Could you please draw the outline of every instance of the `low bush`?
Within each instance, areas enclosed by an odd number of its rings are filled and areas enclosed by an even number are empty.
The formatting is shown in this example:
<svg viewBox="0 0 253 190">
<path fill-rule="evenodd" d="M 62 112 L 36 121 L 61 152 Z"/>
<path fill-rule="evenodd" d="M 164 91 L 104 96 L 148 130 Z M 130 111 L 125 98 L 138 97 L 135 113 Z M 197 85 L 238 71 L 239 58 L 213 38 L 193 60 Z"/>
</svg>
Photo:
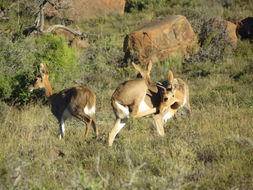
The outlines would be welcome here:
<svg viewBox="0 0 253 190">
<path fill-rule="evenodd" d="M 200 0 L 127 0 L 126 2 L 125 11 L 128 12 L 132 12 L 141 11 L 145 9 L 153 9 L 153 8 L 157 9 L 157 7 L 161 8 L 167 5 L 168 6 L 175 8 L 173 7 L 183 7 L 192 5 L 198 2 Z"/>
<path fill-rule="evenodd" d="M 156 5 L 154 4 L 164 5 L 166 2 L 166 0 L 127 0 L 126 3 L 125 11 L 126 10 L 128 12 L 138 11 L 149 8 L 151 6 Z"/>
<path fill-rule="evenodd" d="M 35 40 L 21 38 L 14 42 L 7 38 L 0 36 L 0 45 L 5 48 L 0 49 L 0 101 L 8 101 L 9 103 L 20 104 L 24 104 L 31 98 L 31 94 L 27 90 L 27 86 L 34 80 L 36 76 L 39 76 L 39 64 L 42 63 L 48 64 L 50 73 L 50 80 L 54 83 L 59 83 L 69 85 L 74 78 L 79 76 L 77 72 L 74 76 L 73 72 L 77 71 L 77 66 L 78 56 L 76 52 L 72 49 L 67 46 L 67 44 L 63 38 L 58 37 L 51 35 L 44 35 L 46 36 L 41 36 Z"/>
</svg>

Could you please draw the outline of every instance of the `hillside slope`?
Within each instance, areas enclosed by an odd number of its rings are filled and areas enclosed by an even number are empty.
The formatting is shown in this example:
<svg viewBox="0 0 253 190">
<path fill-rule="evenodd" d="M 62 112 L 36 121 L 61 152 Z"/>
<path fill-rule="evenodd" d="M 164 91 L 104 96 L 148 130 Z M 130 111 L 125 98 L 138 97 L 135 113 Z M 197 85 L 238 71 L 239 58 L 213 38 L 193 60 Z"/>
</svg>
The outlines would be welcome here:
<svg viewBox="0 0 253 190">
<path fill-rule="evenodd" d="M 201 37 L 202 25 L 211 18 L 218 17 L 235 22 L 252 15 L 253 6 L 250 0 L 236 1 L 228 0 L 220 1 L 212 0 L 207 2 L 199 0 L 161 1 L 127 1 L 133 3 L 128 12 L 123 15 L 111 15 L 80 21 L 67 26 L 76 27 L 88 34 L 89 47 L 82 49 L 73 49 L 68 47 L 64 39 L 50 35 L 45 37 L 32 36 L 26 37 L 20 34 L 23 29 L 33 25 L 36 3 L 17 1 L 13 4 L 13 9 L 7 9 L 11 2 L 7 0 L 0 3 L 1 10 L 9 12 L 1 20 L 0 33 L 0 99 L 0 189 L 165 189 L 234 189 L 253 190 L 253 126 L 253 44 L 246 40 L 239 40 L 235 50 L 222 42 L 222 38 L 205 39 L 200 52 L 194 56 L 187 59 L 174 57 L 154 65 L 150 75 L 155 82 L 164 79 L 168 70 L 172 70 L 175 76 L 183 79 L 189 84 L 192 112 L 189 118 L 179 115 L 168 121 L 165 127 L 165 137 L 159 137 L 150 118 L 129 119 L 125 127 L 116 139 L 112 148 L 108 148 L 108 134 L 112 127 L 115 118 L 110 103 L 111 96 L 119 83 L 135 77 L 137 73 L 133 68 L 124 63 L 123 42 L 125 35 L 159 17 L 170 15 L 183 15 L 188 18 L 195 31 Z M 84 84 L 92 88 L 97 96 L 97 122 L 100 134 L 98 139 L 93 139 L 91 134 L 85 140 L 83 124 L 75 119 L 66 122 L 66 137 L 62 140 L 57 139 L 58 125 L 40 92 L 36 96 L 26 91 L 26 86 L 39 74 L 38 69 L 39 61 L 51 64 L 50 71 L 52 84 L 56 91 L 75 85 Z M 14 41 L 11 33 L 17 33 L 18 37 Z"/>
</svg>

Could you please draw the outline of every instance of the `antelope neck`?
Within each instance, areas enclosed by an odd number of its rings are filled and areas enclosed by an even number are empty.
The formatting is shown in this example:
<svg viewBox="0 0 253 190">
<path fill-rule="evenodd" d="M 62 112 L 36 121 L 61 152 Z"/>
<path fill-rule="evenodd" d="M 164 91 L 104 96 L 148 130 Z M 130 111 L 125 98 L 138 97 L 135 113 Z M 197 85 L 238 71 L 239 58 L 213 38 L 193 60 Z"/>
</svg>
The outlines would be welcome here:
<svg viewBox="0 0 253 190">
<path fill-rule="evenodd" d="M 45 84 L 45 92 L 47 97 L 49 97 L 53 95 L 54 93 L 54 92 L 48 79 L 46 80 L 47 82 Z"/>
</svg>

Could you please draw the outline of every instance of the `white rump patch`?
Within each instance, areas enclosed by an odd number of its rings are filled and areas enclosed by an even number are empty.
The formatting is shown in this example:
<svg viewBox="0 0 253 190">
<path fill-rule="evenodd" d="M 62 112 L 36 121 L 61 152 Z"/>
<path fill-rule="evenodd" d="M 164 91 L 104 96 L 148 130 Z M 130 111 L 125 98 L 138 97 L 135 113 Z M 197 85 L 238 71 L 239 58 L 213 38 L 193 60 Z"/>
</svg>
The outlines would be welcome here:
<svg viewBox="0 0 253 190">
<path fill-rule="evenodd" d="M 90 116 L 90 115 L 94 115 L 95 113 L 95 104 L 93 107 L 89 109 L 87 105 L 84 109 L 84 113 Z"/>
<path fill-rule="evenodd" d="M 118 117 L 122 119 L 127 118 L 129 118 L 130 114 L 129 109 L 127 106 L 124 106 L 120 104 L 116 101 L 115 102 L 115 103 L 117 107 L 121 112 L 119 113 L 117 112 Z"/>
<path fill-rule="evenodd" d="M 140 103 L 139 107 L 138 112 L 142 112 L 147 111 L 152 109 L 146 104 L 144 100 Z"/>
<path fill-rule="evenodd" d="M 167 112 L 163 117 L 163 119 L 166 123 L 166 121 L 174 116 L 174 112 Z"/>
</svg>

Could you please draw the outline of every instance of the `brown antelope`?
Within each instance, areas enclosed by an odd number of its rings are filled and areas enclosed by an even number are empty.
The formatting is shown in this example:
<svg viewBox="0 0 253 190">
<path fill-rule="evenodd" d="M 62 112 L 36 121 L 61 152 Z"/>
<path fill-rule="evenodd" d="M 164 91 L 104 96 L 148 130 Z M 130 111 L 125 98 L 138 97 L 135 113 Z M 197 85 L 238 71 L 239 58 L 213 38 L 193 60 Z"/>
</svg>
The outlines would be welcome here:
<svg viewBox="0 0 253 190">
<path fill-rule="evenodd" d="M 187 84 L 181 79 L 180 78 L 174 79 L 173 73 L 170 70 L 167 74 L 168 80 L 158 84 L 158 86 L 163 90 L 160 94 L 161 100 L 159 106 L 159 114 L 156 114 L 152 115 L 159 133 L 162 136 L 164 136 L 164 128 L 163 126 L 166 121 L 174 116 L 178 110 L 182 110 L 185 109 L 186 113 L 189 114 L 191 113 L 189 94 L 189 88 Z"/>
<path fill-rule="evenodd" d="M 166 108 L 167 110 L 167 105 L 173 102 L 175 102 L 169 107 L 176 111 L 180 108 L 186 108 L 186 110 L 189 114 L 190 112 L 190 107 L 189 92 L 189 88 L 187 84 L 181 79 L 180 78 L 174 79 L 173 73 L 170 70 L 167 74 L 168 81 L 165 81 L 157 83 L 157 86 L 161 88 L 162 90 L 161 94 L 160 92 L 161 100 L 159 107 L 159 112 L 165 112 Z M 168 104 L 168 100 L 170 100 L 169 102 Z"/>
<path fill-rule="evenodd" d="M 82 121 L 86 124 L 85 137 L 86 137 L 89 131 L 90 126 L 91 124 L 95 132 L 96 136 L 98 135 L 98 129 L 95 122 L 95 118 L 96 96 L 92 90 L 85 86 L 77 86 L 65 89 L 57 93 L 54 93 L 49 80 L 48 70 L 47 65 L 41 64 L 40 67 L 41 79 L 39 76 L 36 80 L 34 84 L 29 86 L 28 88 L 31 92 L 35 89 L 41 88 L 45 90 L 46 95 L 51 105 L 51 110 L 53 114 L 57 119 L 59 123 L 59 137 L 60 139 L 64 137 L 65 127 L 65 120 L 69 118 L 74 116 Z"/>
<path fill-rule="evenodd" d="M 114 139 L 121 129 L 125 126 L 126 122 L 129 117 L 136 118 L 151 115 L 155 122 L 156 128 L 160 136 L 164 136 L 164 128 L 163 126 L 166 121 L 174 115 L 179 108 L 189 105 L 189 93 L 188 86 L 180 79 L 174 79 L 173 74 L 170 70 L 167 76 L 167 80 L 157 85 L 152 83 L 150 77 L 150 73 L 153 63 L 149 62 L 147 71 L 144 71 L 134 64 L 133 65 L 136 70 L 140 72 L 142 78 L 126 81 L 118 86 L 118 87 L 113 94 L 111 100 L 112 106 L 116 116 L 116 120 L 113 128 L 109 134 L 109 146 L 112 146 Z"/>
</svg>

